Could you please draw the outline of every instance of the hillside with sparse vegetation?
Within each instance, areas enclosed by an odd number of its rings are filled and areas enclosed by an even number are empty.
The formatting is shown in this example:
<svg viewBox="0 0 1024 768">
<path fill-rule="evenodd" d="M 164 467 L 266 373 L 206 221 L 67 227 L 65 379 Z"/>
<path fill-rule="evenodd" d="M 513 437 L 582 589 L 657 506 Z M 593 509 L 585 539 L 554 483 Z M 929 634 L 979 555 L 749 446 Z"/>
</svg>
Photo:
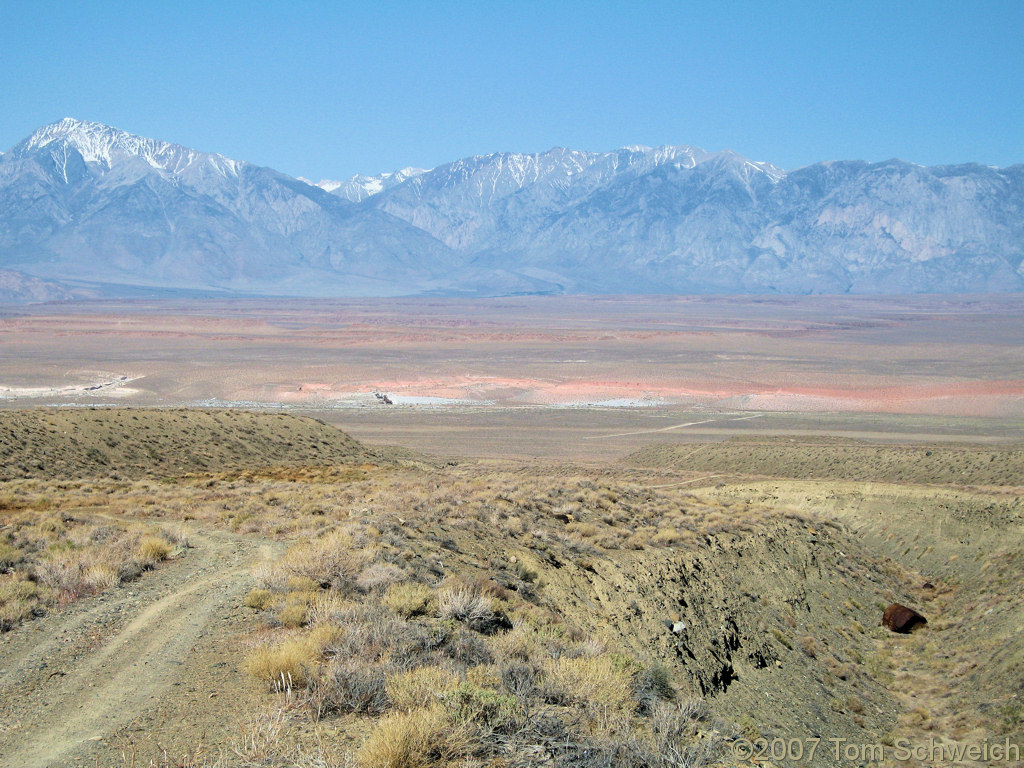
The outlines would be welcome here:
<svg viewBox="0 0 1024 768">
<path fill-rule="evenodd" d="M 732 749 L 739 739 L 824 737 L 883 744 L 937 737 L 951 744 L 1023 735 L 1019 691 L 1005 683 L 1024 671 L 1024 650 L 1018 640 L 1024 520 L 1019 488 L 972 453 L 970 482 L 923 483 L 923 453 L 913 448 L 887 454 L 903 467 L 900 484 L 844 477 L 851 450 L 867 456 L 879 448 L 808 439 L 799 465 L 800 441 L 788 441 L 777 465 L 720 464 L 715 477 L 695 484 L 711 466 L 686 463 L 683 446 L 671 449 L 672 465 L 579 467 L 549 462 L 396 462 L 315 421 L 286 416 L 214 411 L 44 410 L 1 413 L 7 443 L 48 456 L 40 468 L 19 460 L 18 475 L 0 482 L 0 685 L 2 689 L 0 748 L 13 755 L 43 754 L 72 755 L 98 765 L 265 766 L 399 768 L 425 766 L 742 766 Z M 89 454 L 84 435 L 127 453 L 157 432 L 171 435 L 158 462 L 126 470 L 112 452 L 101 463 Z M 898 636 L 878 624 L 892 601 L 914 606 L 929 619 L 924 629 Z M 796 479 L 783 473 L 783 464 L 837 473 L 829 479 Z M 987 448 L 994 464 L 1013 464 L 1016 449 Z M 138 690 L 138 711 L 123 704 L 127 680 Z M 33 626 L 62 643 L 39 645 Z M 824 751 L 814 764 L 843 765 Z M 191 437 L 205 441 L 205 449 L 187 450 Z M 101 679 L 86 676 L 117 661 Z M 64 429 L 81 437 L 68 448 Z"/>
<path fill-rule="evenodd" d="M 0 410 L 0 479 L 7 480 L 21 477 L 50 478 L 174 476 L 195 472 L 218 472 L 272 466 L 349 464 L 367 459 L 371 453 L 342 432 L 316 420 L 283 414 L 211 409 L 129 409 L 104 408 L 42 409 L 26 410 Z"/>
</svg>

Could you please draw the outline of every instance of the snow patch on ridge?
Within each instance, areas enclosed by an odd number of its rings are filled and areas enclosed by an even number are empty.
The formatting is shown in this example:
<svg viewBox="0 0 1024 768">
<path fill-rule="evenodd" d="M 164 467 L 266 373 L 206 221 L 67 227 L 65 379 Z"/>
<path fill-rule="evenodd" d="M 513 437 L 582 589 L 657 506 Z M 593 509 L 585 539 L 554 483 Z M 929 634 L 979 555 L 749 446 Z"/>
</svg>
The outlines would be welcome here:
<svg viewBox="0 0 1024 768">
<path fill-rule="evenodd" d="M 203 153 L 175 144 L 142 137 L 99 123 L 82 121 L 67 117 L 57 122 L 39 129 L 17 148 L 15 154 L 21 156 L 53 145 L 54 159 L 60 164 L 62 157 L 66 164 L 68 147 L 77 151 L 87 163 L 99 164 L 109 170 L 120 156 L 138 157 L 157 170 L 177 176 L 195 163 L 207 163 L 218 173 L 224 176 L 237 176 L 240 168 L 248 164 L 214 153 Z"/>
<path fill-rule="evenodd" d="M 424 169 L 407 167 L 396 171 L 382 173 L 375 176 L 368 176 L 357 174 L 343 181 L 325 179 L 313 185 L 353 202 L 360 202 L 381 192 L 430 171 Z"/>
</svg>

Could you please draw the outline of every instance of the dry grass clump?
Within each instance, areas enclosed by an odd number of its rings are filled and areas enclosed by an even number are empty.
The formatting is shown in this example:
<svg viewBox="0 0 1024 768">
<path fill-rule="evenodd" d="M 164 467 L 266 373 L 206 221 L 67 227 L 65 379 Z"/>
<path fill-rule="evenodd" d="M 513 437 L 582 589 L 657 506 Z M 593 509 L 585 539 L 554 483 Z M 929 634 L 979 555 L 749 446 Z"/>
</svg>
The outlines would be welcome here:
<svg viewBox="0 0 1024 768">
<path fill-rule="evenodd" d="M 249 674 L 272 685 L 276 686 L 286 681 L 288 685 L 303 686 L 307 681 L 306 669 L 318 660 L 316 654 L 303 639 L 294 639 L 270 646 L 254 649 L 245 660 L 245 667 Z"/>
<path fill-rule="evenodd" d="M 406 618 L 427 613 L 430 609 L 435 597 L 434 590 L 424 584 L 413 582 L 391 584 L 382 597 L 381 602 L 387 607 L 401 617 Z"/>
<path fill-rule="evenodd" d="M 445 696 L 457 687 L 459 680 L 457 675 L 446 669 L 434 666 L 427 666 L 389 675 L 387 679 L 387 693 L 392 706 L 400 710 L 409 710 L 421 707 L 427 707 L 433 703 L 444 700 Z"/>
<path fill-rule="evenodd" d="M 471 733 L 479 740 L 486 742 L 493 734 L 508 735 L 524 723 L 525 711 L 520 700 L 513 696 L 486 685 L 480 686 L 467 681 L 459 684 L 456 688 L 445 694 L 444 699 L 453 722 L 461 726 Z"/>
<path fill-rule="evenodd" d="M 277 614 L 277 619 L 283 627 L 299 627 L 307 623 L 308 613 L 308 606 L 302 602 L 294 602 L 290 601 L 282 605 Z"/>
<path fill-rule="evenodd" d="M 423 768 L 434 765 L 444 765 L 465 753 L 469 741 L 465 736 L 449 729 L 449 718 L 440 706 L 406 712 L 392 712 L 378 722 L 358 752 L 358 763 L 366 768 Z"/>
<path fill-rule="evenodd" d="M 94 594 L 132 580 L 154 564 L 179 550 L 174 537 L 163 532 L 143 533 L 135 527 L 71 514 L 54 509 L 52 503 L 40 504 L 24 483 L 12 483 L 21 492 L 14 495 L 18 502 L 6 501 L 7 506 L 17 506 L 16 512 L 5 515 L 0 526 L 0 631 L 9 630 L 22 621 L 43 613 L 50 607 L 68 603 L 87 595 Z"/>
<path fill-rule="evenodd" d="M 0 631 L 8 631 L 23 621 L 45 612 L 45 608 L 48 601 L 48 594 L 35 582 L 28 580 L 25 574 L 2 574 L 0 578 Z"/>
<path fill-rule="evenodd" d="M 305 580 L 298 580 L 293 583 L 293 588 L 276 596 L 272 595 L 266 599 L 267 607 L 274 608 L 274 615 L 277 623 L 284 627 L 298 627 L 310 623 L 310 615 L 312 606 L 320 600 L 322 593 Z"/>
<path fill-rule="evenodd" d="M 555 702 L 586 707 L 603 712 L 608 710 L 623 711 L 634 705 L 633 696 L 633 670 L 614 657 L 606 654 L 594 657 L 562 658 L 547 661 L 544 671 L 545 697 Z"/>
<path fill-rule="evenodd" d="M 141 538 L 136 548 L 136 559 L 143 568 L 150 568 L 159 562 L 168 559 L 172 550 L 172 544 L 163 537 L 150 535 Z"/>
<path fill-rule="evenodd" d="M 315 665 L 323 660 L 326 650 L 337 639 L 338 631 L 335 627 L 319 626 L 309 632 L 294 636 L 271 645 L 256 648 L 246 657 L 245 668 L 250 674 L 276 687 L 284 683 L 289 686 L 301 687 L 306 685 Z"/>
<path fill-rule="evenodd" d="M 797 641 L 804 653 L 812 659 L 817 657 L 821 652 L 821 648 L 817 640 L 812 635 L 802 635 Z"/>
<path fill-rule="evenodd" d="M 245 605 L 256 610 L 264 610 L 270 606 L 272 602 L 272 594 L 269 589 L 255 588 L 248 593 L 245 601 Z"/>
<path fill-rule="evenodd" d="M 120 585 L 122 578 L 121 571 L 117 566 L 111 563 L 98 563 L 87 568 L 84 575 L 83 580 L 85 587 L 85 591 L 90 593 L 99 592 Z"/>
<path fill-rule="evenodd" d="M 346 609 L 351 608 L 353 604 L 344 597 L 328 591 L 323 591 L 316 593 L 311 593 L 307 611 L 307 623 L 311 626 L 316 626 L 322 624 L 334 624 L 336 617 L 341 615 Z"/>
</svg>

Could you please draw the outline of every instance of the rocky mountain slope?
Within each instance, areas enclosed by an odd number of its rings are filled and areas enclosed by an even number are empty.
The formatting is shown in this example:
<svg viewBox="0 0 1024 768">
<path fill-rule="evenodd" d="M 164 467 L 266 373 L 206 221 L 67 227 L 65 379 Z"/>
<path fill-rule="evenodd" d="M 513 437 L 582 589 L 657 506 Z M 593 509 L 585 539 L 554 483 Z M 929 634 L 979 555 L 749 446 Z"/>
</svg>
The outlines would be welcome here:
<svg viewBox="0 0 1024 768">
<path fill-rule="evenodd" d="M 52 291 L 54 299 L 71 290 L 66 281 L 103 285 L 114 294 L 129 286 L 286 295 L 496 295 L 514 293 L 882 293 L 1024 291 L 1024 164 L 1002 169 L 973 165 L 928 168 L 901 161 L 821 163 L 789 172 L 727 152 L 711 153 L 692 147 L 628 147 L 602 154 L 559 148 L 533 155 L 503 153 L 465 158 L 428 171 L 417 169 L 315 184 L 243 162 L 68 118 L 39 130 L 0 158 L 0 268 L 43 280 L 64 281 Z M 39 284 L 21 292 L 38 299 Z"/>
</svg>

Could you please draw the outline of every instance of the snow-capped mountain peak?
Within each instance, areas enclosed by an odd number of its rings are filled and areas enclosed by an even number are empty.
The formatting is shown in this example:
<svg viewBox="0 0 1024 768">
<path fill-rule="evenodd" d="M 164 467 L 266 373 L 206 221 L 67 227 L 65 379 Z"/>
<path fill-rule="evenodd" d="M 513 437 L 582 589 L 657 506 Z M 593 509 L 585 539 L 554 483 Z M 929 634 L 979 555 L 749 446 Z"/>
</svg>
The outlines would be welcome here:
<svg viewBox="0 0 1024 768">
<path fill-rule="evenodd" d="M 0 159 L 0 271 L 8 270 L 8 290 L 25 295 L 57 289 L 37 281 L 72 281 L 112 285 L 324 296 L 440 294 L 467 295 L 543 292 L 725 292 L 783 293 L 1024 291 L 1024 197 L 1024 165 L 997 170 L 979 165 L 923 167 L 902 161 L 836 161 L 788 171 L 728 151 L 708 152 L 695 146 L 627 146 L 603 153 L 557 147 L 535 154 L 502 152 L 461 158 L 428 171 L 412 168 L 339 181 L 301 182 L 273 170 L 134 135 L 109 126 L 67 118 L 38 130 Z"/>
<path fill-rule="evenodd" d="M 396 171 L 385 172 L 375 176 L 368 176 L 357 174 L 343 181 L 325 179 L 313 185 L 352 202 L 360 202 L 385 190 L 398 185 L 410 179 L 428 172 L 428 170 L 411 167 L 407 167 Z"/>
<path fill-rule="evenodd" d="M 198 163 L 206 163 L 220 174 L 237 176 L 239 168 L 246 164 L 221 155 L 200 152 L 179 145 L 138 136 L 104 124 L 66 117 L 59 121 L 40 128 L 13 150 L 12 155 L 18 157 L 51 147 L 56 159 L 69 148 L 76 150 L 85 162 L 97 164 L 109 171 L 119 159 L 138 157 L 154 169 L 172 174 L 177 174 Z"/>
</svg>

